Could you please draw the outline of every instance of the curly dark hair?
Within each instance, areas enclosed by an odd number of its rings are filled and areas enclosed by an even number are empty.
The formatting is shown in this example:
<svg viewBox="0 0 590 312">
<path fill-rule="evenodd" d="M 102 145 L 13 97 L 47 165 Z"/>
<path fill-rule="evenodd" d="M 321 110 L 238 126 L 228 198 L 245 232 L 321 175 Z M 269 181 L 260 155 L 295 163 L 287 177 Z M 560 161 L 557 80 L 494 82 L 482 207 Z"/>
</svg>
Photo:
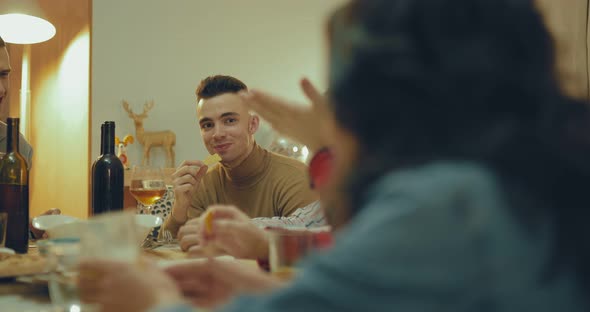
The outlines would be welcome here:
<svg viewBox="0 0 590 312">
<path fill-rule="evenodd" d="M 236 93 L 240 91 L 248 89 L 245 83 L 238 79 L 234 77 L 225 75 L 213 75 L 215 76 L 210 76 L 202 80 L 196 90 L 197 100 L 211 98 L 222 94 L 229 93 Z"/>
<path fill-rule="evenodd" d="M 587 104 L 565 96 L 557 83 L 553 42 L 532 0 L 355 0 L 332 16 L 328 29 L 331 46 L 330 88 L 336 117 L 341 126 L 355 135 L 364 153 L 360 153 L 359 166 L 350 178 L 352 208 L 355 214 L 363 205 L 368 186 L 389 171 L 441 160 L 471 161 L 479 163 L 496 173 L 501 184 L 506 190 L 522 189 L 541 206 L 511 203 L 515 215 L 526 225 L 530 225 L 537 216 L 550 215 L 556 228 L 555 250 L 551 270 L 574 266 L 585 289 L 590 289 L 590 228 L 586 224 L 590 218 L 590 198 L 587 194 L 590 177 L 590 116 Z"/>
</svg>

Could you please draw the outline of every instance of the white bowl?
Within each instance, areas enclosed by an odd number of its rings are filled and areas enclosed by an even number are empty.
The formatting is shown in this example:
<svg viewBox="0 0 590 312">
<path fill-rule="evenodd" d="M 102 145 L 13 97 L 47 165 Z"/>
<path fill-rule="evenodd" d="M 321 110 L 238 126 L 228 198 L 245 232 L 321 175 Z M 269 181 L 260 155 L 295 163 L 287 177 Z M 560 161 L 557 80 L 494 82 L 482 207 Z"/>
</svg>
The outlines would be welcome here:
<svg viewBox="0 0 590 312">
<path fill-rule="evenodd" d="M 15 254 L 15 251 L 13 249 L 2 247 L 0 247 L 0 254 Z"/>
<path fill-rule="evenodd" d="M 34 219 L 33 222 L 36 228 L 35 219 L 41 218 L 39 223 L 41 224 L 43 230 L 47 232 L 49 238 L 53 239 L 58 238 L 81 238 L 83 231 L 86 229 L 88 221 L 65 216 L 55 215 L 51 216 L 41 216 Z M 135 215 L 136 231 L 136 236 L 140 244 L 143 241 L 154 227 L 160 226 L 163 222 L 162 217 L 151 215 Z M 50 222 L 45 220 L 47 217 L 68 217 L 66 218 L 53 218 L 52 223 L 48 226 Z"/>
<path fill-rule="evenodd" d="M 46 231 L 58 226 L 65 224 L 71 223 L 81 220 L 72 216 L 62 215 L 44 215 L 33 218 L 32 224 L 35 228 Z"/>
<path fill-rule="evenodd" d="M 158 216 L 142 214 L 135 215 L 136 227 L 136 235 L 140 243 L 144 240 L 154 227 L 160 226 L 163 222 L 162 218 Z"/>
<path fill-rule="evenodd" d="M 36 228 L 46 231 L 48 238 L 59 238 L 72 237 L 79 238 L 82 229 L 82 225 L 84 221 L 74 217 L 65 215 L 44 215 L 36 217 L 32 220 L 32 225 Z"/>
<path fill-rule="evenodd" d="M 77 220 L 72 222 L 68 223 L 61 224 L 46 230 L 47 235 L 50 239 L 63 238 L 76 238 L 80 239 L 82 234 L 86 227 L 87 221 L 83 220 Z"/>
</svg>

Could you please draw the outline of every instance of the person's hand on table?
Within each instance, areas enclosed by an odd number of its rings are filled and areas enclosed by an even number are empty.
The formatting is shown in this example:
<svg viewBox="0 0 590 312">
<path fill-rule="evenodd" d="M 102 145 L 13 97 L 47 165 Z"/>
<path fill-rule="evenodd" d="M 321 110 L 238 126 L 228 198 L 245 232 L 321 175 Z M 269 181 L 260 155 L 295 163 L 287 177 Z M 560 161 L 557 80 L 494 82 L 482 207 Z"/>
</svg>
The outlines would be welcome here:
<svg viewBox="0 0 590 312">
<path fill-rule="evenodd" d="M 206 251 L 200 247 L 198 248 L 200 241 L 202 241 L 200 231 L 202 220 L 202 215 L 201 217 L 195 218 L 188 221 L 182 226 L 180 228 L 178 232 L 177 237 L 181 250 L 187 252 L 191 248 L 193 248 L 189 256 L 194 258 L 198 258 L 217 255 L 222 255 L 227 254 L 220 249 L 210 245 Z"/>
<path fill-rule="evenodd" d="M 182 226 L 180 228 L 178 232 L 177 237 L 181 250 L 187 252 L 191 247 L 193 251 L 188 255 L 191 257 L 195 257 L 199 258 L 202 257 L 218 255 L 222 255 L 227 254 L 219 249 L 212 246 L 209 247 L 206 253 L 203 249 L 199 247 L 202 240 L 201 238 L 200 229 L 202 222 L 202 215 L 201 217 L 195 218 L 188 221 Z"/>
<path fill-rule="evenodd" d="M 96 304 L 100 306 L 101 311 L 145 311 L 154 306 L 161 305 L 183 303 L 182 295 L 174 280 L 167 274 L 158 268 L 146 263 L 142 265 L 103 260 L 83 260 L 80 265 L 80 272 L 78 284 L 81 301 L 87 303 Z"/>
<path fill-rule="evenodd" d="M 32 217 L 29 221 L 29 228 L 32 233 L 34 237 L 32 238 L 36 239 L 47 238 L 47 234 L 42 230 L 35 228 L 32 223 Z M 53 208 L 46 211 L 39 216 L 46 215 L 57 215 L 61 214 L 61 210 L 57 208 Z"/>
<path fill-rule="evenodd" d="M 167 268 L 165 271 L 174 279 L 186 299 L 198 306 L 208 308 L 213 308 L 225 304 L 236 295 L 248 293 L 255 294 L 269 292 L 284 285 L 284 282 L 261 270 L 256 267 L 234 261 L 208 259 L 207 261 L 187 263 Z"/>
<path fill-rule="evenodd" d="M 190 205 L 192 198 L 198 189 L 200 181 L 207 171 L 208 167 L 198 160 L 188 160 L 183 162 L 172 176 L 173 180 L 173 186 L 175 197 L 174 205 L 171 213 L 172 217 L 177 223 L 182 224 L 187 221 L 187 211 Z"/>
<path fill-rule="evenodd" d="M 184 225 L 180 227 L 177 234 L 177 238 L 182 251 L 187 251 L 190 247 L 194 246 L 199 245 L 199 229 L 201 225 L 201 217 L 188 220 Z"/>
<path fill-rule="evenodd" d="M 235 206 L 214 205 L 209 207 L 205 213 L 199 218 L 191 220 L 179 230 L 179 237 L 181 246 L 183 250 L 188 250 L 190 257 L 200 257 L 207 254 L 206 249 L 213 249 L 216 253 L 227 254 L 237 258 L 260 259 L 264 259 L 268 258 L 268 240 L 264 231 L 256 226 L 247 215 Z M 204 224 L 205 220 L 204 216 L 208 214 L 212 214 L 212 223 L 210 229 Z"/>
<path fill-rule="evenodd" d="M 274 129 L 283 135 L 307 146 L 310 150 L 314 152 L 321 148 L 332 144 L 333 140 L 333 128 L 335 124 L 333 115 L 328 105 L 327 97 L 320 93 L 314 85 L 305 77 L 301 82 L 301 88 L 311 103 L 311 107 L 289 101 L 258 90 L 244 91 L 239 94 L 248 106 L 257 113 L 265 120 L 269 122 Z"/>
</svg>

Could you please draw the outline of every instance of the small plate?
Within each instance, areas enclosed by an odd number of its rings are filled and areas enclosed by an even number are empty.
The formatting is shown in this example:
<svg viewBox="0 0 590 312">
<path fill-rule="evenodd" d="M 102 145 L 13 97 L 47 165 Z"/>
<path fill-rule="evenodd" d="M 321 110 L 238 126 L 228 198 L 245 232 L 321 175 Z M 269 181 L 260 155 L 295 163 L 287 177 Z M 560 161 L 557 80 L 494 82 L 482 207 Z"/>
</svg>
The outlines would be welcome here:
<svg viewBox="0 0 590 312">
<path fill-rule="evenodd" d="M 29 275 L 17 277 L 17 281 L 20 282 L 37 285 L 46 285 L 48 284 L 51 277 L 49 273 L 40 273 L 42 274 Z"/>
<path fill-rule="evenodd" d="M 81 220 L 72 216 L 62 215 L 42 215 L 34 218 L 33 217 L 32 224 L 35 228 L 42 230 L 47 230 L 63 224 L 71 223 Z"/>
<path fill-rule="evenodd" d="M 15 251 L 13 249 L 2 247 L 0 247 L 0 255 L 1 253 L 8 254 L 15 254 Z"/>
</svg>

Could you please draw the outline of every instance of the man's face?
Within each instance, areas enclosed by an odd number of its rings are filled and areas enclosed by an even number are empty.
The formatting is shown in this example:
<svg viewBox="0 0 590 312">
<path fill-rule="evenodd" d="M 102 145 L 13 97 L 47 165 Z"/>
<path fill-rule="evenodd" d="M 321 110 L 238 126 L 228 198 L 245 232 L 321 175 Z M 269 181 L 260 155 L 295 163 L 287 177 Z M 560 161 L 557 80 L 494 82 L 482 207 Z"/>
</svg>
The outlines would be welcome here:
<svg viewBox="0 0 590 312">
<path fill-rule="evenodd" d="M 232 166 L 237 165 L 246 158 L 254 142 L 253 135 L 258 128 L 258 117 L 250 115 L 245 105 L 240 97 L 233 93 L 226 93 L 207 99 L 201 99 L 197 105 L 197 115 L 203 141 L 207 149 L 210 154 L 219 154 L 224 164 Z"/>
<path fill-rule="evenodd" d="M 9 89 L 9 74 L 11 70 L 10 66 L 8 53 L 6 48 L 2 47 L 0 50 L 0 119 L 4 122 L 8 114 L 8 102 L 7 98 Z"/>
</svg>

